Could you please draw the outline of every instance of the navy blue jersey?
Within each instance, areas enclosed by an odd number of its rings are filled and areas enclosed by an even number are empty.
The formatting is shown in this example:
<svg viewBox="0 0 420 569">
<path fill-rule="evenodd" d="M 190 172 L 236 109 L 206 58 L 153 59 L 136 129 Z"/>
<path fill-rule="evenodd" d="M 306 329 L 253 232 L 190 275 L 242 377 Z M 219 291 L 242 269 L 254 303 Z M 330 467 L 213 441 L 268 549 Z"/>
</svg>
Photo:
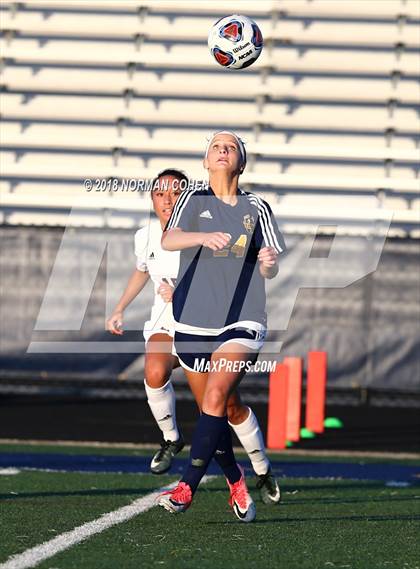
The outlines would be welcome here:
<svg viewBox="0 0 420 569">
<path fill-rule="evenodd" d="M 280 255 L 284 250 L 284 242 L 269 205 L 257 195 L 239 190 L 237 204 L 233 206 L 225 203 L 216 197 L 212 189 L 206 190 L 195 190 L 183 192 L 177 202 L 165 230 L 180 228 L 186 232 L 222 232 L 231 235 L 231 240 L 225 249 L 214 251 L 205 247 L 192 247 L 181 251 L 179 271 L 173 298 L 173 312 L 176 323 L 202 329 L 213 329 L 213 333 L 233 324 L 241 322 L 257 322 L 265 326 L 266 322 L 265 304 L 266 300 L 264 279 L 260 274 L 257 256 L 261 248 L 267 246 L 274 247 Z"/>
</svg>

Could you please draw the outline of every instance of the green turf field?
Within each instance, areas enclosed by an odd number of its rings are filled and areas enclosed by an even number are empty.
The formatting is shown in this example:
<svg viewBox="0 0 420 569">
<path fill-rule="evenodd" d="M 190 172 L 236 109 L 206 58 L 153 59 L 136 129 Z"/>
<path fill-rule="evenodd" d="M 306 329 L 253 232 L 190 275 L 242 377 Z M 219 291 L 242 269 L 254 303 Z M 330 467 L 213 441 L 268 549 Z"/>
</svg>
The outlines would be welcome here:
<svg viewBox="0 0 420 569">
<path fill-rule="evenodd" d="M 126 569 L 146 567 L 233 569 L 281 567 L 287 569 L 349 568 L 372 569 L 414 569 L 420 567 L 419 531 L 420 525 L 420 486 L 388 487 L 382 483 L 345 480 L 282 479 L 283 500 L 280 506 L 266 506 L 259 501 L 258 493 L 252 490 L 257 506 L 257 521 L 252 524 L 239 523 L 228 506 L 226 485 L 220 476 L 200 488 L 190 511 L 176 517 L 159 508 L 153 508 L 125 522 L 105 530 L 36 565 L 42 569 Z M 0 519 L 0 569 L 10 555 L 19 553 L 127 504 L 174 480 L 173 476 L 154 477 L 147 474 L 70 473 L 62 472 L 21 471 L 17 474 L 0 475 L 1 514 Z"/>
</svg>

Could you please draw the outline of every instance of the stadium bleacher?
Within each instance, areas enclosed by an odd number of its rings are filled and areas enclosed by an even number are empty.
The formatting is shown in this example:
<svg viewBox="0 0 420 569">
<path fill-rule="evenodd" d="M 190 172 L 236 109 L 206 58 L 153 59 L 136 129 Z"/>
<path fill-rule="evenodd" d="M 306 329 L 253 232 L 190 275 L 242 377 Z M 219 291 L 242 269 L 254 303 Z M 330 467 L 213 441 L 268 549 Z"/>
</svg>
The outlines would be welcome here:
<svg viewBox="0 0 420 569">
<path fill-rule="evenodd" d="M 182 168 L 194 179 L 206 178 L 201 162 L 206 134 L 224 126 L 237 130 L 247 142 L 249 164 L 241 180 L 245 188 L 270 195 L 276 214 L 286 220 L 285 230 L 304 231 L 326 221 L 361 226 L 365 220 L 379 220 L 392 212 L 394 230 L 414 235 L 419 221 L 419 150 L 420 4 L 415 0 L 358 1 L 354 0 L 281 0 L 235 3 L 235 10 L 256 17 L 264 35 L 265 48 L 259 60 L 247 71 L 227 71 L 217 66 L 207 52 L 207 33 L 212 23 L 226 12 L 225 2 L 206 3 L 187 1 L 98 2 L 85 0 L 30 2 L 0 2 L 1 38 L 1 166 L 3 181 L 0 186 L 3 222 L 60 225 L 69 221 L 66 213 L 73 206 L 87 215 L 72 216 L 72 223 L 103 226 L 109 219 L 104 212 L 116 211 L 112 224 L 133 227 L 138 223 L 138 214 L 149 210 L 143 194 L 85 192 L 82 179 L 150 178 L 167 165 Z"/>
</svg>

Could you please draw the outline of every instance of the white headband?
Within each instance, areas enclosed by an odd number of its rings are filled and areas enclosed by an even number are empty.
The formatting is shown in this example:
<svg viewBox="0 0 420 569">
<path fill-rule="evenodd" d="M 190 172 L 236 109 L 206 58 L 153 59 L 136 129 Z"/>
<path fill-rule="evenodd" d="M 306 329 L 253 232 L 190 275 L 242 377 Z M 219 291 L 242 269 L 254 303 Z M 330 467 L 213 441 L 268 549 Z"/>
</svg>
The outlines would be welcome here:
<svg viewBox="0 0 420 569">
<path fill-rule="evenodd" d="M 222 134 L 226 134 L 230 135 L 236 139 L 241 156 L 242 162 L 241 166 L 245 166 L 247 159 L 246 154 L 246 150 L 243 142 L 234 132 L 226 130 L 222 130 L 215 133 L 209 138 L 207 144 L 205 152 L 205 157 L 207 158 L 210 146 L 213 140 L 217 135 Z"/>
</svg>

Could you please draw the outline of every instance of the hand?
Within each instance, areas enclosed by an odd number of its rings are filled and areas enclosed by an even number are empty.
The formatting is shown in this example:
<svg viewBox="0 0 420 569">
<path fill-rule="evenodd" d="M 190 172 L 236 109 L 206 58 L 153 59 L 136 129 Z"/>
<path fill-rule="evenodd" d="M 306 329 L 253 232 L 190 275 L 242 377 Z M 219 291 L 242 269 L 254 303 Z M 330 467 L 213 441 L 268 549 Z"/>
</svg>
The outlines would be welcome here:
<svg viewBox="0 0 420 569">
<path fill-rule="evenodd" d="M 173 292 L 174 288 L 166 282 L 162 282 L 159 287 L 157 291 L 165 302 L 167 303 L 172 302 Z"/>
<path fill-rule="evenodd" d="M 258 259 L 263 267 L 271 267 L 275 265 L 276 265 L 277 261 L 278 254 L 276 250 L 272 247 L 264 247 L 259 251 L 258 258 Z"/>
<path fill-rule="evenodd" d="M 106 325 L 106 329 L 111 333 L 117 335 L 123 335 L 123 328 L 122 330 L 123 322 L 123 312 L 121 311 L 115 311 L 107 321 Z"/>
<path fill-rule="evenodd" d="M 211 233 L 203 233 L 202 246 L 205 247 L 212 249 L 210 250 L 217 251 L 222 249 L 227 246 L 231 239 L 230 234 L 221 232 L 215 232 Z"/>
</svg>

